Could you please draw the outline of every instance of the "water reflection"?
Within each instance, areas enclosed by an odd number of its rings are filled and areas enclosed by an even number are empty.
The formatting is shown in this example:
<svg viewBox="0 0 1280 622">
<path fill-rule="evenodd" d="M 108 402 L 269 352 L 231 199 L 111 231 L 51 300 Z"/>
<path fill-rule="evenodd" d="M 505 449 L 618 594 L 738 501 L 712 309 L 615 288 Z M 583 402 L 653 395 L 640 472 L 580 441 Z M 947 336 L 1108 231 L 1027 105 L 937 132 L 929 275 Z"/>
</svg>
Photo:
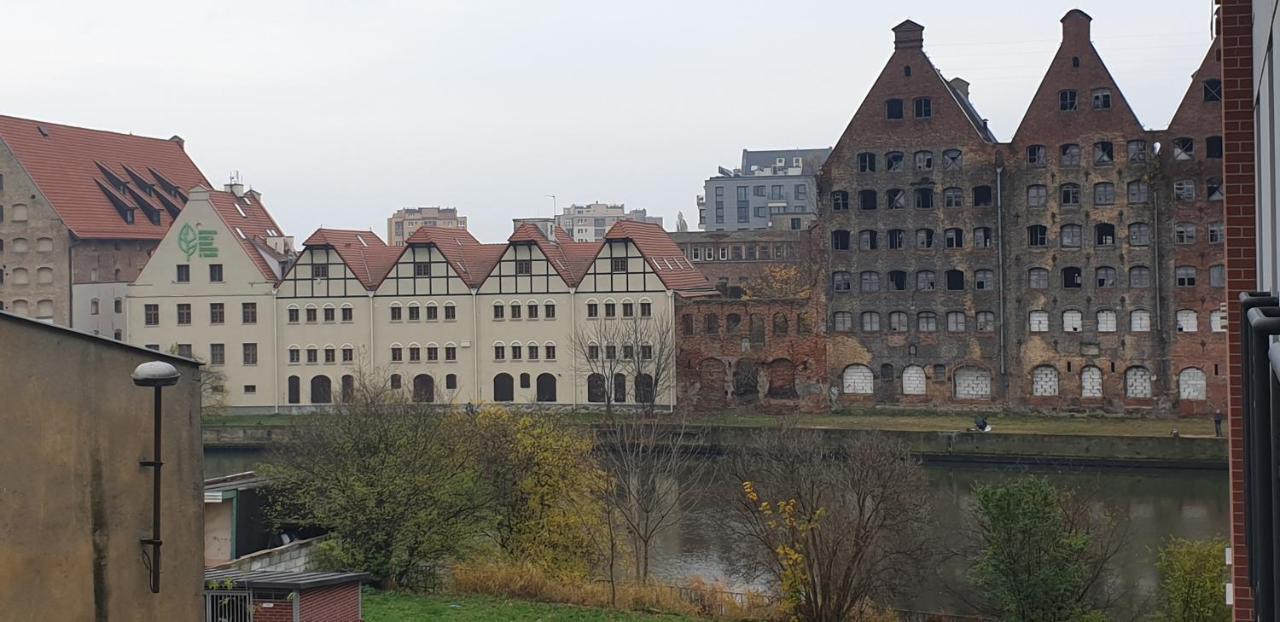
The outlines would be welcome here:
<svg viewBox="0 0 1280 622">
<path fill-rule="evenodd" d="M 1171 536 L 1192 538 L 1227 537 L 1229 529 L 1228 479 L 1225 471 L 1132 469 L 1073 467 L 1052 468 L 1011 465 L 984 465 L 941 463 L 926 466 L 934 511 L 937 541 L 946 549 L 962 549 L 960 535 L 968 529 L 973 487 L 1029 473 L 1043 474 L 1057 485 L 1074 488 L 1098 506 L 1128 520 L 1126 543 L 1106 581 L 1112 590 L 1134 603 L 1150 602 L 1160 581 L 1154 565 L 1158 548 Z M 695 506 L 681 517 L 679 527 L 658 536 L 651 564 L 655 575 L 670 582 L 697 576 L 737 589 L 763 585 L 763 580 L 740 568 L 734 502 L 741 489 L 724 475 L 702 483 Z M 898 607 L 922 610 L 964 612 L 964 602 L 948 588 L 955 586 L 962 588 L 969 561 L 959 556 L 941 561 L 916 592 L 895 603 Z M 206 477 L 250 470 L 263 456 L 256 450 L 207 450 L 205 456 Z"/>
</svg>

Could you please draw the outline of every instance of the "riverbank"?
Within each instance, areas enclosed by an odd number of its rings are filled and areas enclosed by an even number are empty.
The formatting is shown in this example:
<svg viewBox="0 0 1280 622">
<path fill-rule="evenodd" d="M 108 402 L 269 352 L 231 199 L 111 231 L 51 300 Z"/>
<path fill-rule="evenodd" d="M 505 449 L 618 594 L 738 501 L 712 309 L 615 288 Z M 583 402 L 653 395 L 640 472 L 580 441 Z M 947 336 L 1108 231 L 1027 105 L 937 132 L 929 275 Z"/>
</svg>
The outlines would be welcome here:
<svg viewBox="0 0 1280 622">
<path fill-rule="evenodd" d="M 831 440 L 876 431 L 902 439 L 927 461 L 958 461 L 1041 464 L 1087 464 L 1176 468 L 1225 468 L 1227 454 L 1226 439 L 1215 437 L 1212 420 L 1193 418 L 1174 419 L 1095 416 L 1020 415 L 988 414 L 993 431 L 983 433 L 966 431 L 973 426 L 972 414 L 874 410 L 862 413 L 816 416 L 798 416 L 789 420 L 797 426 L 822 430 Z M 204 446 L 216 448 L 267 448 L 288 437 L 293 427 L 310 422 L 317 416 L 263 415 L 205 417 L 203 429 Z M 747 445 L 755 431 L 776 426 L 780 419 L 769 416 L 720 415 L 693 420 L 701 428 L 689 441 L 704 451 L 723 453 Z M 601 420 L 595 415 L 578 414 L 564 416 L 579 425 L 595 425 Z"/>
</svg>

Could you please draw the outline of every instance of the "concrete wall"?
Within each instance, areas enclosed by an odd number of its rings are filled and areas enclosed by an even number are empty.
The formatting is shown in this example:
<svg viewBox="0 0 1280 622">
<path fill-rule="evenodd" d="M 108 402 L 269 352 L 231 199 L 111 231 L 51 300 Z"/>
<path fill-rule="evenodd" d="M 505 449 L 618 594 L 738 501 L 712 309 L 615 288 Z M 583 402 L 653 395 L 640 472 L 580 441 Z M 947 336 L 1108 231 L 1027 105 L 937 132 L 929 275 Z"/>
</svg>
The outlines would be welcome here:
<svg viewBox="0 0 1280 622">
<path fill-rule="evenodd" d="M 205 565 L 216 565 L 232 560 L 232 537 L 234 513 L 234 502 L 231 498 L 219 503 L 204 503 L 204 555 Z"/>
<path fill-rule="evenodd" d="M 193 364 L 111 341 L 0 314 L 0 394 L 6 397 L 0 417 L 6 432 L 0 436 L 0 487 L 6 499 L 0 518 L 0 555 L 0 599 L 10 620 L 199 620 L 203 554 L 202 513 L 202 465 L 198 368 Z M 150 536 L 153 471 L 138 464 L 152 455 L 152 390 L 134 386 L 129 375 L 138 364 L 160 358 L 174 363 L 182 374 L 179 384 L 164 390 L 161 592 L 150 594 L 139 538 Z"/>
</svg>

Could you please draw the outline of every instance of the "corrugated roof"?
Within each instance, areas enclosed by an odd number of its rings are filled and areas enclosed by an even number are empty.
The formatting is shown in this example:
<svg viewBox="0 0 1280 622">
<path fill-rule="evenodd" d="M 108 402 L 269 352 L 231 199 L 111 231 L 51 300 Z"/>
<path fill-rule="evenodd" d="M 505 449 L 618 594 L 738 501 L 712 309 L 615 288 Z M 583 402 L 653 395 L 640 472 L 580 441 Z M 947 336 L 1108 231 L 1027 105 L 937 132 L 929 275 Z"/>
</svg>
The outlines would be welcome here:
<svg viewBox="0 0 1280 622">
<path fill-rule="evenodd" d="M 217 213 L 235 237 L 237 242 L 266 278 L 273 282 L 278 280 L 279 274 L 274 270 L 255 244 L 257 240 L 264 245 L 266 238 L 281 236 L 280 228 L 263 204 L 260 195 L 252 191 L 239 198 L 233 193 L 218 191 L 209 191 L 210 201 Z"/>
<path fill-rule="evenodd" d="M 206 584 L 215 583 L 221 584 L 230 580 L 236 588 L 280 589 L 296 590 L 310 589 L 354 582 L 364 582 L 372 577 L 367 573 L 345 572 L 298 572 L 260 571 L 225 569 L 204 569 L 204 580 Z"/>
<path fill-rule="evenodd" d="M 12 152 L 71 232 L 81 238 L 132 239 L 160 239 L 165 235 L 176 213 L 185 203 L 185 191 L 196 186 L 211 186 L 177 141 L 96 130 L 0 115 L 0 139 Z M 133 223 L 127 222 L 121 211 L 135 210 Z"/>
<path fill-rule="evenodd" d="M 395 263 L 403 249 L 399 247 L 389 247 L 377 235 L 370 231 L 333 229 L 322 228 L 313 233 L 303 244 L 307 246 L 327 246 L 333 248 L 359 281 L 368 289 L 375 289 Z"/>
</svg>

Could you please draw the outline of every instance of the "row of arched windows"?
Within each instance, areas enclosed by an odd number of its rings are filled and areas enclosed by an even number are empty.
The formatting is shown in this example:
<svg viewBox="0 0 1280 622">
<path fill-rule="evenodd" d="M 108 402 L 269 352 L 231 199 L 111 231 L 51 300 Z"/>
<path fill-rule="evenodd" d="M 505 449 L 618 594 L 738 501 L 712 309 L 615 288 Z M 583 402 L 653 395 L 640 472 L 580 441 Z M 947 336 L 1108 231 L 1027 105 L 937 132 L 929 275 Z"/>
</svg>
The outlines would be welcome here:
<svg viewBox="0 0 1280 622">
<path fill-rule="evenodd" d="M 1096 288 L 1112 288 L 1126 286 L 1120 282 L 1120 274 L 1116 268 L 1108 266 L 1101 266 L 1094 269 L 1092 286 Z M 1152 272 L 1147 266 L 1134 266 L 1129 269 L 1127 287 L 1135 289 L 1144 289 L 1152 286 Z M 1080 267 L 1068 266 L 1060 269 L 1059 287 L 1066 289 L 1079 289 L 1084 287 L 1083 273 Z M 1194 266 L 1176 266 L 1174 273 L 1174 284 L 1178 287 L 1196 287 L 1199 270 Z M 1027 270 L 1027 286 L 1032 289 L 1046 289 L 1050 287 L 1050 271 L 1044 268 L 1034 267 Z M 1221 265 L 1209 266 L 1209 285 L 1213 287 L 1225 287 L 1225 267 Z"/>
<path fill-rule="evenodd" d="M 941 238 L 936 237 L 934 229 L 916 229 L 913 237 L 908 237 L 906 229 L 891 229 L 883 234 L 877 230 L 865 229 L 858 232 L 856 239 L 849 230 L 837 229 L 832 231 L 831 240 L 831 249 L 837 251 L 852 250 L 856 242 L 858 250 L 878 250 L 882 247 L 891 250 L 905 249 L 909 247 L 919 249 L 930 249 L 940 246 L 947 249 L 960 249 L 966 246 L 966 231 L 959 228 L 944 228 Z M 971 230 L 971 237 L 968 243 L 975 248 L 990 248 L 993 244 L 993 230 L 988 227 L 977 227 Z"/>
<path fill-rule="evenodd" d="M 27 268 L 18 267 L 9 271 L 9 283 L 13 285 L 27 285 L 32 282 L 31 273 Z M 36 269 L 35 282 L 38 284 L 52 284 L 54 281 L 54 270 L 50 267 L 40 267 Z M 4 285 L 6 281 L 3 270 L 4 269 L 0 269 L 0 285 Z"/>
<path fill-rule="evenodd" d="M 856 329 L 868 333 L 885 331 L 892 332 L 907 332 L 912 330 L 911 316 L 905 311 L 893 311 L 883 315 L 876 311 L 865 311 L 857 316 L 857 326 L 853 312 L 837 311 L 831 315 L 831 329 L 836 332 L 852 332 Z M 949 311 L 942 314 L 932 311 L 922 311 L 915 314 L 914 329 L 919 332 L 937 332 L 944 329 L 948 332 L 967 332 L 971 328 L 969 315 L 962 311 Z M 992 311 L 977 311 L 973 317 L 972 329 L 979 333 L 995 332 L 996 316 Z"/>
<path fill-rule="evenodd" d="M 1059 371 L 1055 366 L 1045 364 L 1032 368 L 1030 390 L 1031 396 L 1042 397 L 1055 397 L 1060 395 L 1060 380 Z M 1205 400 L 1207 393 L 1207 378 L 1202 369 L 1189 367 L 1180 371 L 1177 378 L 1180 400 Z M 1124 393 L 1126 398 L 1141 399 L 1151 398 L 1153 394 L 1151 371 L 1144 366 L 1134 366 L 1126 369 L 1124 373 Z M 1080 398 L 1103 398 L 1103 369 L 1089 364 L 1080 370 Z"/>
<path fill-rule="evenodd" d="M 934 364 L 931 372 L 927 372 L 925 367 L 913 364 L 903 368 L 900 376 L 896 376 L 893 365 L 886 363 L 880 366 L 879 381 L 887 386 L 892 385 L 896 380 L 900 380 L 897 391 L 906 396 L 927 395 L 929 378 L 936 383 L 947 382 L 946 365 Z M 989 399 L 992 394 L 991 374 L 988 370 L 963 365 L 954 369 L 952 376 L 953 397 L 960 399 Z M 841 393 L 848 395 L 870 395 L 876 392 L 876 376 L 871 367 L 863 364 L 850 364 L 842 371 L 840 382 Z"/>
<path fill-rule="evenodd" d="M 634 385 L 632 393 L 628 394 L 628 378 L 625 374 L 619 373 L 613 374 L 612 387 L 606 381 L 606 376 L 598 373 L 589 374 L 587 383 L 588 403 L 627 403 L 629 394 L 635 403 L 644 404 L 653 402 L 656 397 L 654 379 L 652 375 L 644 373 L 636 375 L 634 379 Z"/>
<path fill-rule="evenodd" d="M 31 245 L 28 239 L 24 237 L 16 237 L 10 240 L 9 246 L 10 252 L 19 254 L 31 251 Z M 35 243 L 35 252 L 52 252 L 54 249 L 54 243 L 52 238 L 46 237 L 38 237 Z M 0 252 L 4 251 L 5 247 L 4 240 L 0 240 Z"/>
<path fill-rule="evenodd" d="M 495 402 L 507 403 L 515 401 L 515 378 L 507 373 L 498 373 L 493 380 L 493 398 Z M 536 402 L 557 402 L 557 379 L 553 374 L 547 373 L 538 374 L 536 379 L 535 398 Z M 520 388 L 529 389 L 533 381 L 529 373 L 520 373 L 519 378 Z"/>
<path fill-rule="evenodd" d="M 889 210 L 904 209 L 909 206 L 921 209 L 931 209 L 940 205 L 951 208 L 964 207 L 969 200 L 974 207 L 988 207 L 993 205 L 993 194 L 990 186 L 974 186 L 968 194 L 960 187 L 945 187 L 940 194 L 932 188 L 915 188 L 909 192 L 900 188 L 891 188 L 884 191 L 882 200 L 876 189 L 860 189 L 857 194 L 857 207 L 862 210 L 876 210 L 882 207 Z M 851 209 L 851 195 L 846 190 L 832 191 L 831 198 L 832 210 L 843 211 Z"/>
<path fill-rule="evenodd" d="M 930 270 L 916 271 L 911 279 L 906 271 L 896 270 L 883 274 L 873 271 L 865 271 L 858 274 L 856 281 L 853 273 L 845 271 L 833 271 L 831 285 L 833 291 L 838 293 L 857 291 L 868 293 L 883 291 L 930 291 L 944 288 L 949 291 L 959 291 L 968 288 L 965 271 L 956 269 L 943 271 L 941 282 L 937 272 Z M 990 290 L 996 288 L 995 272 L 986 268 L 973 271 L 972 288 L 976 290 Z"/>
<path fill-rule="evenodd" d="M 334 395 L 332 379 L 325 375 L 314 375 L 307 383 L 307 404 L 330 404 L 336 401 L 347 403 L 354 397 L 355 380 L 353 375 L 348 374 L 340 377 L 338 395 Z M 431 403 L 436 402 L 437 393 L 435 380 L 430 374 L 418 374 L 411 379 L 412 397 L 414 402 Z M 287 378 L 287 403 L 294 405 L 302 404 L 303 388 L 303 380 L 300 376 L 292 375 Z M 388 377 L 389 387 L 394 390 L 403 390 L 403 379 L 398 373 Z M 445 387 L 448 391 L 457 389 L 457 375 L 448 373 L 445 377 Z"/>
<path fill-rule="evenodd" d="M 771 322 L 772 333 L 776 336 L 786 336 L 793 330 L 796 335 L 809 335 L 812 331 L 809 316 L 805 313 L 797 313 L 794 317 L 794 329 L 792 325 L 792 315 L 777 311 L 772 317 Z M 716 314 L 704 314 L 702 324 L 702 335 L 719 335 L 721 331 L 722 317 Z M 724 316 L 724 333 L 733 336 L 743 331 L 743 315 L 736 313 L 729 313 Z M 747 331 L 754 336 L 763 337 L 766 329 L 764 316 L 757 314 L 749 314 L 747 318 L 748 322 Z M 681 316 L 681 331 L 683 335 L 694 335 L 697 322 L 694 315 L 686 313 Z"/>
<path fill-rule="evenodd" d="M 52 319 L 54 315 L 54 304 L 52 300 L 48 299 L 42 299 L 35 303 L 35 317 L 39 319 Z M 31 316 L 31 304 L 28 300 L 22 299 L 16 299 L 11 301 L 11 305 L 7 310 L 16 315 L 27 316 Z M 2 301 L 0 301 L 0 311 L 6 310 Z"/>
</svg>

